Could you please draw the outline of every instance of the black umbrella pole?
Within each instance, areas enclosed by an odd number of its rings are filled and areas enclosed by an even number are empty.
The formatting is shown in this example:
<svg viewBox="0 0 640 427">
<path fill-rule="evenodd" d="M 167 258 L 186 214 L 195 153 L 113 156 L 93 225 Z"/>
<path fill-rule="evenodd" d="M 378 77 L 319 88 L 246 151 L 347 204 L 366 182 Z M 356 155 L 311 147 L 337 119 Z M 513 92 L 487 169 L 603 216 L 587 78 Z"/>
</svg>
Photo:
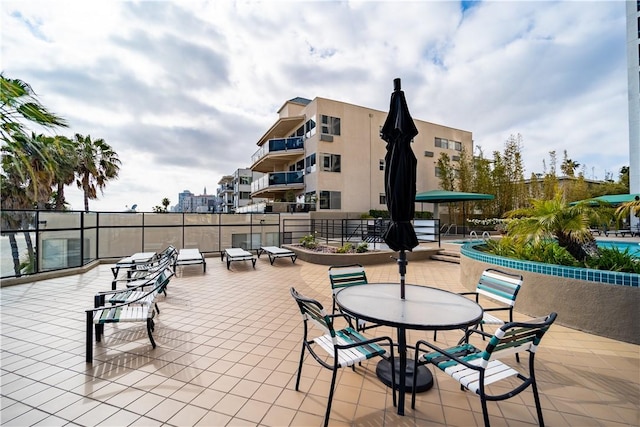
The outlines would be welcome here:
<svg viewBox="0 0 640 427">
<path fill-rule="evenodd" d="M 406 255 L 404 250 L 401 250 L 399 256 L 398 262 L 399 266 L 400 279 L 401 291 L 401 299 L 405 299 L 405 287 L 406 261 Z"/>
</svg>

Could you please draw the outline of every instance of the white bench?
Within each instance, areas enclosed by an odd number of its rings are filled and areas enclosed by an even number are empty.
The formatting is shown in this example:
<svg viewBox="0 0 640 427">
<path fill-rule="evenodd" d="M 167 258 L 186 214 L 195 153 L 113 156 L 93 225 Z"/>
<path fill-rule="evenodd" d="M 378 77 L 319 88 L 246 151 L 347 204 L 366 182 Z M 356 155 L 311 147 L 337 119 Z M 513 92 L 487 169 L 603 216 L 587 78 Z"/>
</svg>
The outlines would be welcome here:
<svg viewBox="0 0 640 427">
<path fill-rule="evenodd" d="M 256 257 L 249 252 L 241 248 L 229 248 L 221 253 L 221 260 L 224 261 L 226 256 L 227 269 L 229 269 L 232 261 L 251 261 L 254 269 L 255 269 Z"/>
<path fill-rule="evenodd" d="M 204 255 L 197 249 L 180 249 L 177 257 L 174 263 L 174 271 L 177 266 L 192 265 L 203 264 L 203 273 L 206 272 L 206 263 Z"/>
<path fill-rule="evenodd" d="M 271 264 L 272 266 L 274 262 L 277 258 L 286 257 L 290 257 L 294 264 L 297 258 L 296 253 L 291 250 L 275 246 L 263 246 L 258 250 L 257 254 L 259 258 L 263 252 L 266 252 L 269 258 Z"/>
</svg>

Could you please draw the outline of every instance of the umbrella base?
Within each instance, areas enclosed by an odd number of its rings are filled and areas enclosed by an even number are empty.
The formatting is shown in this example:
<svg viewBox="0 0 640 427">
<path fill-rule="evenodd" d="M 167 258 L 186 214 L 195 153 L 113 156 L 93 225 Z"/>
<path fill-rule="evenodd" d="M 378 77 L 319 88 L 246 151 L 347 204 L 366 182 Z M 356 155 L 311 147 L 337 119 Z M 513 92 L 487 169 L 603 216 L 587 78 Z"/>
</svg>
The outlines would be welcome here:
<svg viewBox="0 0 640 427">
<path fill-rule="evenodd" d="M 418 393 L 427 391 L 433 387 L 433 376 L 426 366 L 422 365 L 417 367 L 416 393 Z M 391 363 L 386 360 L 382 360 L 377 364 L 376 373 L 378 377 L 383 383 L 389 387 L 392 385 L 392 374 Z M 413 373 L 415 368 L 415 364 L 413 360 L 408 360 L 405 372 L 405 392 L 411 392 L 413 388 Z M 395 369 L 392 370 L 395 374 L 395 381 L 396 389 L 399 389 L 399 374 L 400 376 L 399 360 L 395 360 Z"/>
</svg>

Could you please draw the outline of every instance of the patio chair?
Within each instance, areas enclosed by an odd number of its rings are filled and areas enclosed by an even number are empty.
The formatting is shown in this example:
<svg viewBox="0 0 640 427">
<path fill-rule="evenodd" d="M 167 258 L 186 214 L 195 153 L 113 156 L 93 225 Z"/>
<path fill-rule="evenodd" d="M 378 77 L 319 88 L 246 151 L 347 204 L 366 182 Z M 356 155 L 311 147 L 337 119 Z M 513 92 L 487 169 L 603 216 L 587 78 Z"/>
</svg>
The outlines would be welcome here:
<svg viewBox="0 0 640 427">
<path fill-rule="evenodd" d="M 298 392 L 305 352 L 306 349 L 320 365 L 327 369 L 332 370 L 332 378 L 325 417 L 324 426 L 328 426 L 337 373 L 339 368 L 350 367 L 355 370 L 355 365 L 363 361 L 376 357 L 382 357 L 389 360 L 393 367 L 395 361 L 394 357 L 393 342 L 390 337 L 384 336 L 368 339 L 355 330 L 351 326 L 338 330 L 334 329 L 334 320 L 341 317 L 348 321 L 345 315 L 341 313 L 332 315 L 326 314 L 320 302 L 306 297 L 299 293 L 292 286 L 290 293 L 298 305 L 302 315 L 304 328 L 300 359 L 295 388 Z M 313 339 L 309 338 L 310 329 L 314 326 L 319 327 L 323 334 Z M 326 360 L 326 356 L 317 353 L 315 349 L 323 349 L 333 360 L 331 364 Z M 392 378 L 393 403 L 396 407 L 395 379 Z M 388 347 L 388 351 L 377 343 L 384 343 Z"/>
<path fill-rule="evenodd" d="M 491 268 L 483 271 L 474 292 L 462 292 L 460 295 L 474 295 L 476 303 L 480 303 L 480 296 L 486 297 L 494 304 L 498 303 L 500 305 L 486 308 L 482 304 L 484 312 L 482 320 L 479 326 L 481 330 L 484 330 L 483 325 L 493 325 L 500 326 L 513 321 L 513 309 L 517 295 L 523 282 L 523 276 L 519 274 L 515 274 Z M 508 313 L 508 320 L 503 320 L 490 313 L 499 311 L 503 311 Z M 434 331 L 434 341 L 437 340 L 437 331 Z"/>
<path fill-rule="evenodd" d="M 469 329 L 456 347 L 442 349 L 421 339 L 416 344 L 414 361 L 417 365 L 432 364 L 461 384 L 461 390 L 469 389 L 480 396 L 485 427 L 490 427 L 490 422 L 487 407 L 487 401 L 499 401 L 508 399 L 522 392 L 530 386 L 532 387 L 539 425 L 544 426 L 543 418 L 534 369 L 535 354 L 543 336 L 556 319 L 558 314 L 554 313 L 526 322 L 509 322 L 502 326 L 492 335 L 477 329 Z M 525 351 L 529 353 L 528 369 L 517 370 L 497 359 L 511 354 Z M 484 349 L 477 348 L 468 342 L 473 333 L 491 338 Z M 486 387 L 494 383 L 499 385 L 492 389 L 501 394 L 490 394 Z M 416 393 L 415 388 L 412 392 L 412 408 L 415 408 L 415 397 Z M 421 352 L 421 347 L 428 347 L 428 353 Z M 512 377 L 521 381 L 516 384 Z"/>
<path fill-rule="evenodd" d="M 336 265 L 330 266 L 328 270 L 332 291 L 333 304 L 332 305 L 332 314 L 335 314 L 339 308 L 336 303 L 335 294 L 345 287 L 367 284 L 368 282 L 364 267 L 360 264 L 350 264 L 348 265 Z M 375 324 L 367 325 L 364 320 L 354 318 L 351 316 L 347 315 L 351 324 L 351 319 L 356 320 L 356 328 L 359 332 L 364 330 L 379 326 Z"/>
</svg>

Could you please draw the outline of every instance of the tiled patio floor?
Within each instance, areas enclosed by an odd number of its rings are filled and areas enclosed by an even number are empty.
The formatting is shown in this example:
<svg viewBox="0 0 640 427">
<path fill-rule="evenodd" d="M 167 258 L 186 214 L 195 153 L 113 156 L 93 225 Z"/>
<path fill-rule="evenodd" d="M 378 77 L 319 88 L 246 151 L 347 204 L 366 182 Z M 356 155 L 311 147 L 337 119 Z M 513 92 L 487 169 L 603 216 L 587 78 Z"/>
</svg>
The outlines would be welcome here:
<svg viewBox="0 0 640 427">
<path fill-rule="evenodd" d="M 161 313 L 156 319 L 156 349 L 152 350 L 143 324 L 106 325 L 104 342 L 95 345 L 94 365 L 85 364 L 85 309 L 92 307 L 93 293 L 110 289 L 111 265 L 101 265 L 84 274 L 0 288 L 1 332 L 1 404 L 0 421 L 3 426 L 87 425 L 264 426 L 321 426 L 330 382 L 330 374 L 309 357 L 305 362 L 300 393 L 294 390 L 302 330 L 300 313 L 289 294 L 290 287 L 330 305 L 331 299 L 326 266 L 279 258 L 273 266 L 262 256 L 253 270 L 249 263 L 234 262 L 229 272 L 219 258 L 208 258 L 206 275 L 199 266 L 186 267 L 169 285 L 167 297 L 159 300 Z M 548 426 L 640 426 L 640 346 L 591 335 L 555 324 L 545 338 L 537 356 L 538 379 L 545 421 Z M 408 398 L 405 417 L 397 416 L 389 391 L 375 376 L 375 361 L 353 370 L 345 369 L 339 374 L 330 425 L 393 426 L 470 426 L 483 424 L 478 397 L 462 390 L 451 379 L 437 372 L 433 389 L 419 395 L 416 410 L 411 410 Z M 459 283 L 459 265 L 433 261 L 414 261 L 408 265 L 407 282 L 433 286 L 457 292 L 464 290 Z M 533 396 L 529 390 L 505 402 L 489 403 L 492 426 L 537 425 Z M 370 282 L 398 281 L 397 264 L 366 267 Z M 439 333 L 438 342 L 444 345 L 456 342 L 460 331 Z M 432 337 L 432 332 L 409 332 L 408 342 Z M 371 334 L 395 334 L 383 326 L 367 332 Z M 516 319 L 528 318 L 516 313 Z"/>
</svg>

